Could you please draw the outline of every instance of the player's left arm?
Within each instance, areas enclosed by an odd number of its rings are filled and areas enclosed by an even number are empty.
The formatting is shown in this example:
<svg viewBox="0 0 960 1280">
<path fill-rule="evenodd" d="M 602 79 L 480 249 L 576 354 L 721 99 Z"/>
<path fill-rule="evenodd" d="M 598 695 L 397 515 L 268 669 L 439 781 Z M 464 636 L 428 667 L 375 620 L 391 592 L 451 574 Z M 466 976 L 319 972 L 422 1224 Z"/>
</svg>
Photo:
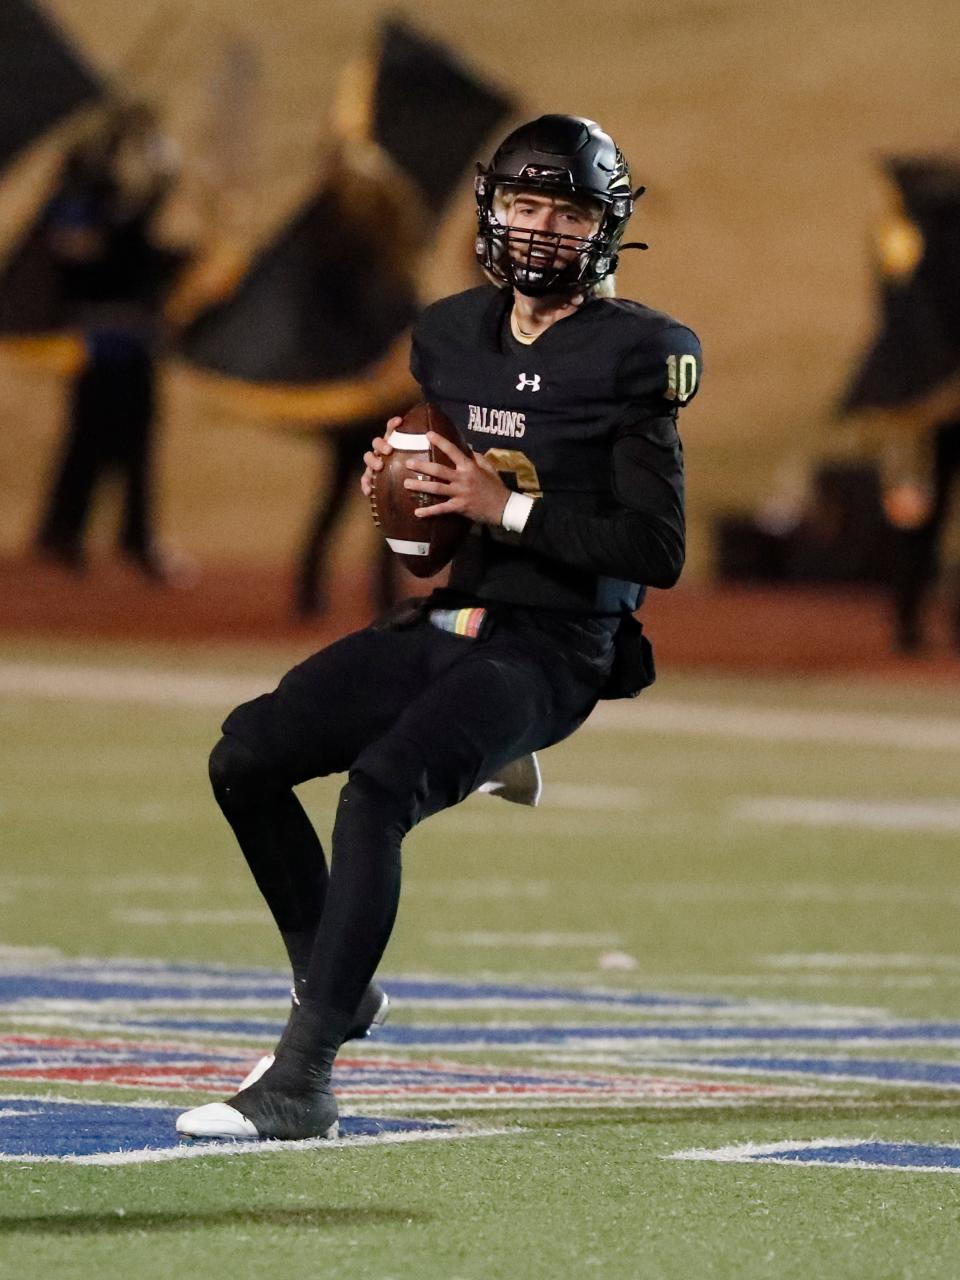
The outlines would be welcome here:
<svg viewBox="0 0 960 1280">
<path fill-rule="evenodd" d="M 618 389 L 625 402 L 618 422 L 611 458 L 611 503 L 609 509 L 592 515 L 565 503 L 561 497 L 548 494 L 531 504 L 519 535 L 521 544 L 573 567 L 661 588 L 674 586 L 683 567 L 685 551 L 683 452 L 677 428 L 677 411 L 697 393 L 701 368 L 700 345 L 692 331 L 675 325 L 652 342 L 627 355 L 621 365 Z"/>
<path fill-rule="evenodd" d="M 679 578 L 685 555 L 685 534 L 682 455 L 673 417 L 640 419 L 614 445 L 612 457 L 613 505 L 603 513 L 591 514 L 565 503 L 561 498 L 548 495 L 534 502 L 520 536 L 520 544 L 572 567 L 660 588 L 672 587 Z"/>
</svg>

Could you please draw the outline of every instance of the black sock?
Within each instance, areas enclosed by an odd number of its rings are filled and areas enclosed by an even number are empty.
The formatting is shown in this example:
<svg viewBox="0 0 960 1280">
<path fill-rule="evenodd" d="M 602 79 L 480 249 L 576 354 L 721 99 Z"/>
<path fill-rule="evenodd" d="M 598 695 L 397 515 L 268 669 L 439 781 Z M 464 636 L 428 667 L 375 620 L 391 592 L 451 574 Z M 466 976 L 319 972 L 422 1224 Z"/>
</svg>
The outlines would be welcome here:
<svg viewBox="0 0 960 1280">
<path fill-rule="evenodd" d="M 261 1137 L 293 1140 L 326 1135 L 337 1122 L 338 1108 L 330 1083 L 333 1062 L 351 1020 L 305 1000 L 292 1013 L 272 1065 L 259 1080 L 230 1099 L 228 1104 L 252 1121 Z"/>
</svg>

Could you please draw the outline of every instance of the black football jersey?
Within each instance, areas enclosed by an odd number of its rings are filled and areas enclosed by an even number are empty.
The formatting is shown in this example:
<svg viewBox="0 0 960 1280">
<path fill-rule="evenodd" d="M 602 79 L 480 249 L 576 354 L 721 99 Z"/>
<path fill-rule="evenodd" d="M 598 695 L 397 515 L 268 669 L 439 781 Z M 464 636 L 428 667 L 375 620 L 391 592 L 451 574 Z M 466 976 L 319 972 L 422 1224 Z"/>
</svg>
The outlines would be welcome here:
<svg viewBox="0 0 960 1280">
<path fill-rule="evenodd" d="M 538 498 L 520 535 L 477 524 L 452 563 L 450 588 L 476 600 L 595 615 L 623 614 L 638 607 L 644 585 L 671 586 L 680 574 L 684 552 L 682 449 L 676 426 L 677 411 L 695 395 L 700 382 L 701 356 L 697 335 L 670 317 L 633 301 L 592 298 L 529 345 L 519 344 L 509 332 L 512 292 L 485 286 L 443 299 L 424 310 L 414 329 L 411 369 L 425 396 L 453 420 L 474 452 L 487 454 L 510 487 Z"/>
</svg>

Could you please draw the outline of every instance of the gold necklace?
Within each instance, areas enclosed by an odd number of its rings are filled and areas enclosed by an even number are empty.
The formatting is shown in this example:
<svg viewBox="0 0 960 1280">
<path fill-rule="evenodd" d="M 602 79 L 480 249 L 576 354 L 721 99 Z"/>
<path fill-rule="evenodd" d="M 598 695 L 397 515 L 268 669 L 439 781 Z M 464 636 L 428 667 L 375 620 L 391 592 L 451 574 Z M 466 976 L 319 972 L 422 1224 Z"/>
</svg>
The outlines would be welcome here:
<svg viewBox="0 0 960 1280">
<path fill-rule="evenodd" d="M 528 345 L 532 344 L 539 335 L 528 333 L 521 328 L 517 319 L 515 312 L 511 309 L 510 318 L 510 323 L 512 332 L 515 338 L 523 344 Z"/>
</svg>

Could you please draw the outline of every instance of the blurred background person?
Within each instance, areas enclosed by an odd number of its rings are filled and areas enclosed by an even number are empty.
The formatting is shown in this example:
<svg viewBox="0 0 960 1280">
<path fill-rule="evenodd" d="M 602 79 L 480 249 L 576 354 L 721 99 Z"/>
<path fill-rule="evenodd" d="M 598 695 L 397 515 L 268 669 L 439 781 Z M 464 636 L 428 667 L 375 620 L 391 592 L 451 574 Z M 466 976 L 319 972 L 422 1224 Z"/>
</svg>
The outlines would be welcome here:
<svg viewBox="0 0 960 1280">
<path fill-rule="evenodd" d="M 117 539 L 119 552 L 152 579 L 167 581 L 176 567 L 162 552 L 155 534 L 152 467 L 156 402 L 156 374 L 163 296 L 183 256 L 159 245 L 152 228 L 179 170 L 176 148 L 161 131 L 155 111 L 144 103 L 111 105 L 92 130 L 64 158 L 61 174 L 29 244 L 29 252 L 49 255 L 54 267 L 62 322 L 82 335 L 82 360 L 69 392 L 67 426 L 35 540 L 38 552 L 76 570 L 84 566 L 84 541 L 97 489 L 108 474 L 117 473 L 123 485 L 123 508 Z"/>
<path fill-rule="evenodd" d="M 295 557 L 292 608 L 301 619 L 323 613 L 328 603 L 331 565 L 339 535 L 357 498 L 363 453 L 387 416 L 406 410 L 419 394 L 408 369 L 409 330 L 421 306 L 421 277 L 424 261 L 445 210 L 486 136 L 512 110 L 509 98 L 464 66 L 449 47 L 424 37 L 405 21 L 390 19 L 381 25 L 369 54 L 344 70 L 322 144 L 319 172 L 305 201 L 232 283 L 225 297 L 203 308 L 185 328 L 179 350 L 192 367 L 211 375 L 206 385 L 231 407 L 315 436 L 320 447 L 321 488 Z M 374 611 L 390 603 L 393 591 L 393 555 L 378 538 L 372 584 Z"/>
<path fill-rule="evenodd" d="M 928 605 L 938 582 L 944 583 L 947 622 L 953 646 L 960 648 L 960 577 L 946 570 L 951 508 L 960 478 L 960 163 L 949 156 L 887 157 L 881 165 L 886 205 L 874 228 L 874 265 L 880 312 L 877 331 L 842 400 L 843 414 L 867 414 L 879 430 L 884 482 L 884 510 L 895 531 L 891 580 L 893 644 L 900 652 L 915 653 L 926 643 Z"/>
</svg>

